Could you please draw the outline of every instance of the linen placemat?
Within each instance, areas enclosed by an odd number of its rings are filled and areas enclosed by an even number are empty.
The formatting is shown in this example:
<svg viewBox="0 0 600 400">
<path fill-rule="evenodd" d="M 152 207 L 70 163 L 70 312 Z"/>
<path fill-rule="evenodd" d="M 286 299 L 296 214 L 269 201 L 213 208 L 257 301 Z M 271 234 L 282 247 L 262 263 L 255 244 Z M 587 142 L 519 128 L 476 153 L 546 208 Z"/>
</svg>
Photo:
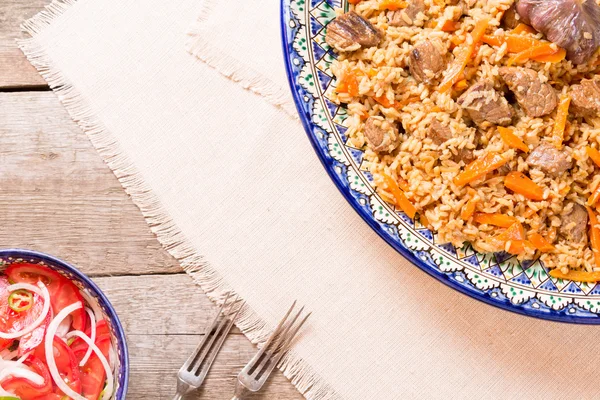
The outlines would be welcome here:
<svg viewBox="0 0 600 400">
<path fill-rule="evenodd" d="M 141 210 L 158 238 L 213 300 L 231 288 L 249 303 L 237 325 L 253 342 L 261 342 L 294 299 L 314 312 L 281 369 L 308 399 L 519 398 L 586 398 L 596 393 L 594 356 L 600 349 L 596 328 L 552 323 L 519 316 L 476 302 L 444 286 L 412 266 L 371 231 L 336 190 L 317 159 L 298 121 L 284 111 L 285 95 L 272 88 L 275 95 L 265 102 L 263 84 L 246 91 L 248 75 L 235 76 L 238 65 L 222 72 L 210 59 L 227 44 L 217 41 L 196 51 L 206 62 L 189 53 L 189 33 L 211 18 L 208 13 L 197 23 L 195 17 L 207 12 L 197 0 L 83 0 L 61 1 L 23 25 L 34 37 L 21 44 L 24 52 L 48 82 L 76 122 L 80 125 Z M 265 35 L 278 35 L 278 21 L 264 21 L 276 14 L 272 10 L 248 15 Z M 254 70 L 256 80 L 283 66 L 278 48 L 262 47 L 257 55 L 280 61 L 267 72 Z M 253 3 L 258 10 L 278 6 L 275 1 Z M 262 61 L 255 61 L 249 66 L 260 70 Z M 241 48 L 250 44 L 240 38 Z M 252 35 L 253 46 L 260 36 Z"/>
</svg>

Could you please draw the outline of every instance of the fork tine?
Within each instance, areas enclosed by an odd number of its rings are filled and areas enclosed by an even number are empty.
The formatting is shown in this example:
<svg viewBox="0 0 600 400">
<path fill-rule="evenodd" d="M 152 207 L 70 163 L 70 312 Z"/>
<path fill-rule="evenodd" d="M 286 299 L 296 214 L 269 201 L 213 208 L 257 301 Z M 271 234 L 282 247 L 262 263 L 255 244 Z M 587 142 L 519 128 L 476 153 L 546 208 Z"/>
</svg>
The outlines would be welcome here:
<svg viewBox="0 0 600 400">
<path fill-rule="evenodd" d="M 245 304 L 244 300 L 239 306 L 232 318 L 230 318 L 228 323 L 215 347 L 217 349 L 221 348 L 228 335 L 228 333 L 231 329 L 238 315 Z M 197 375 L 201 377 L 202 380 L 208 372 L 218 353 L 218 351 L 214 351 L 209 354 L 207 358 L 203 368 Z"/>
<path fill-rule="evenodd" d="M 290 323 L 286 325 L 285 330 L 276 338 L 276 342 L 273 344 L 272 348 L 266 350 L 267 354 L 258 366 L 254 368 L 254 372 L 258 370 L 259 375 L 261 370 L 263 370 L 264 366 L 270 361 L 274 354 L 276 354 L 278 350 L 282 345 L 283 343 L 287 341 L 287 336 L 289 331 L 303 311 L 305 307 L 302 307 L 295 315 Z"/>
<path fill-rule="evenodd" d="M 282 357 L 289 349 L 294 338 L 299 330 L 306 321 L 310 316 L 313 313 L 308 313 L 300 322 L 293 332 L 290 334 L 286 342 L 279 353 L 277 355 L 275 360 L 274 361 L 274 365 L 277 365 Z"/>
<path fill-rule="evenodd" d="M 239 300 L 239 295 L 235 300 L 228 304 L 226 309 L 227 311 L 223 313 L 223 317 L 217 327 L 213 334 L 211 330 L 211 337 L 209 343 L 202 350 L 199 356 L 196 357 L 196 359 L 191 368 L 187 370 L 196 376 L 199 369 L 206 357 L 209 352 L 210 352 L 217 337 L 223 333 L 223 328 L 226 324 L 230 315 L 231 315 L 231 311 L 235 306 Z M 222 336 L 226 337 L 227 330 Z"/>
<path fill-rule="evenodd" d="M 180 371 L 187 370 L 192 362 L 196 359 L 199 353 L 209 339 L 210 333 L 215 329 L 218 322 L 221 314 L 232 292 L 228 292 L 226 296 L 224 301 L 206 333 L 201 341 L 194 351 L 186 361 L 181 368 Z"/>
<path fill-rule="evenodd" d="M 242 372 L 252 369 L 255 363 L 260 360 L 260 359 L 273 340 L 279 333 L 283 325 L 292 311 L 296 304 L 296 299 L 292 305 L 283 318 L 282 318 L 277 326 L 267 340 L 265 344 L 243 369 Z"/>
</svg>

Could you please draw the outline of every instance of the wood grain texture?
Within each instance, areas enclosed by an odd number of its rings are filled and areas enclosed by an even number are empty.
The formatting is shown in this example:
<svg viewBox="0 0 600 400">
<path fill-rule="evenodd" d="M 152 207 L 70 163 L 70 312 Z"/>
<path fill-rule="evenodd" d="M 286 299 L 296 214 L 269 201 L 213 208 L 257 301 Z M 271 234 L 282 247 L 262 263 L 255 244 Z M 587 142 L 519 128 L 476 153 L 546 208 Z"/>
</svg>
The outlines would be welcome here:
<svg viewBox="0 0 600 400">
<path fill-rule="evenodd" d="M 130 387 L 127 399 L 166 399 L 171 397 L 175 390 L 177 371 L 201 339 L 200 333 L 209 323 L 216 311 L 215 307 L 186 274 L 168 275 L 105 277 L 96 278 L 95 282 L 101 287 L 115 307 L 127 334 L 131 361 Z M 257 349 L 235 328 L 227 339 L 212 368 L 200 392 L 188 395 L 187 399 L 230 399 L 233 393 L 236 375 L 255 353 Z M 298 400 L 303 398 L 280 371 L 275 371 L 269 380 L 268 385 L 253 399 L 265 399 Z"/>
<path fill-rule="evenodd" d="M 150 231 L 139 210 L 125 193 L 118 181 L 91 145 L 88 138 L 70 118 L 58 100 L 52 92 L 19 92 L 15 93 L 0 93 L 0 223 L 5 229 L 0 230 L 0 246 L 29 248 L 50 253 L 74 264 L 90 275 L 108 275 L 182 272 L 177 262 L 163 249 Z"/>
<path fill-rule="evenodd" d="M 23 21 L 33 16 L 43 9 L 43 7 L 51 2 L 51 0 L 0 0 L 0 89 L 6 88 L 46 86 L 45 82 L 33 67 L 29 63 L 23 54 L 17 46 L 16 39 L 27 37 L 27 35 L 21 32 L 20 25 Z"/>
</svg>

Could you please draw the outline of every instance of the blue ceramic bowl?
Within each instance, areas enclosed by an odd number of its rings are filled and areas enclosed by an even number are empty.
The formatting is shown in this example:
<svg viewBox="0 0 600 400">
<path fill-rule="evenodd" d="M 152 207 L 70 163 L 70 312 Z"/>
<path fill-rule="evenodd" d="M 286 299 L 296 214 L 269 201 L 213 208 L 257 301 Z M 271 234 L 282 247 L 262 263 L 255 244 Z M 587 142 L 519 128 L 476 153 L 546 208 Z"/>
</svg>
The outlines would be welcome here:
<svg viewBox="0 0 600 400">
<path fill-rule="evenodd" d="M 0 251 L 0 268 L 3 269 L 15 262 L 25 262 L 35 264 L 42 264 L 60 273 L 69 279 L 77 286 L 81 289 L 87 291 L 92 299 L 96 300 L 108 323 L 112 334 L 112 341 L 117 354 L 116 360 L 115 393 L 113 399 L 118 400 L 125 400 L 127 391 L 129 371 L 129 364 L 128 353 L 125 335 L 122 326 L 116 313 L 113 307 L 107 298 L 93 281 L 73 266 L 59 259 L 49 255 L 35 251 L 20 249 L 6 249 Z"/>
<path fill-rule="evenodd" d="M 363 150 L 352 146 L 347 140 L 346 108 L 332 101 L 329 95 L 336 82 L 330 67 L 337 56 L 324 40 L 328 23 L 335 18 L 335 8 L 348 9 L 348 0 L 281 0 L 281 24 L 283 49 L 290 86 L 300 117 L 309 138 L 326 171 L 345 198 L 368 225 L 395 249 L 422 270 L 449 286 L 480 301 L 520 314 L 557 321 L 588 324 L 600 324 L 600 284 L 575 282 L 550 277 L 548 271 L 540 260 L 521 262 L 515 257 L 503 252 L 486 254 L 477 252 L 467 243 L 459 248 L 440 241 L 436 234 L 384 201 L 377 193 L 373 184 L 373 178 L 363 163 Z"/>
</svg>

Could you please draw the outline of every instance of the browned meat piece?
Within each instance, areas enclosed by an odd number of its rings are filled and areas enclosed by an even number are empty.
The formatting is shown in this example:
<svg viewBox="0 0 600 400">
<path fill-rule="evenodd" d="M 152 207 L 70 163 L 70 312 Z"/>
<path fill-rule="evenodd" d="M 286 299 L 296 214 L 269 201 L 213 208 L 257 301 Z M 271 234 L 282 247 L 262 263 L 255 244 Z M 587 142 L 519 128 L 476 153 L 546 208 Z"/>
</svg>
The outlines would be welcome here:
<svg viewBox="0 0 600 400">
<path fill-rule="evenodd" d="M 365 123 L 364 132 L 368 146 L 375 152 L 389 152 L 395 149 L 398 144 L 398 133 L 396 128 L 388 121 L 381 117 L 369 117 Z"/>
<path fill-rule="evenodd" d="M 424 13 L 426 8 L 425 4 L 423 0 L 410 0 L 408 7 L 402 10 L 393 11 L 388 13 L 389 23 L 392 26 L 400 27 L 413 25 L 414 21 L 419 13 L 422 12 Z"/>
<path fill-rule="evenodd" d="M 442 125 L 440 122 L 434 119 L 431 124 L 428 134 L 428 137 L 432 140 L 434 144 L 438 145 L 438 146 L 442 144 L 453 137 L 451 129 L 447 126 Z"/>
<path fill-rule="evenodd" d="M 600 46 L 600 7 L 595 0 L 520 0 L 517 4 L 517 11 L 523 21 L 530 24 L 538 31 L 545 34 L 548 39 L 567 50 L 567 57 L 575 64 L 583 64 L 589 61 Z"/>
<path fill-rule="evenodd" d="M 533 70 L 520 67 L 501 67 L 499 72 L 511 91 L 515 94 L 517 100 L 528 116 L 533 117 L 539 117 L 550 114 L 556 108 L 558 101 L 557 95 L 552 86 L 547 83 L 542 83 L 537 73 Z"/>
<path fill-rule="evenodd" d="M 518 13 L 517 13 L 515 4 L 513 4 L 510 8 L 506 10 L 503 16 L 502 20 L 502 24 L 505 29 L 511 30 L 515 28 L 520 22 Z"/>
<path fill-rule="evenodd" d="M 441 53 L 434 45 L 431 41 L 423 41 L 414 46 L 414 47 L 410 54 L 409 61 L 409 67 L 411 75 L 419 82 L 424 82 L 429 84 L 439 76 L 445 67 L 445 63 Z"/>
<path fill-rule="evenodd" d="M 475 159 L 473 150 L 464 148 L 463 148 L 461 149 L 456 150 L 456 154 L 453 153 L 452 160 L 458 163 L 462 161 L 466 164 L 464 165 L 469 164 L 469 163 Z"/>
<path fill-rule="evenodd" d="M 492 83 L 487 81 L 483 81 L 474 84 L 464 93 L 458 98 L 457 103 L 466 110 L 471 118 L 477 124 L 484 127 L 490 124 L 506 126 L 511 124 L 513 116 L 513 111 L 505 98 L 495 90 Z"/>
<path fill-rule="evenodd" d="M 332 47 L 339 51 L 353 51 L 358 50 L 361 46 L 368 47 L 376 46 L 382 40 L 382 33 L 368 21 L 353 11 L 352 11 L 337 17 L 328 24 L 325 40 Z"/>
<path fill-rule="evenodd" d="M 596 77 L 593 79 L 583 79 L 579 85 L 573 85 L 571 88 L 571 97 L 572 99 L 570 108 L 576 116 L 588 117 L 592 117 L 600 115 L 600 77 Z"/>
<path fill-rule="evenodd" d="M 557 177 L 572 167 L 572 160 L 568 153 L 563 150 L 560 150 L 549 144 L 541 144 L 533 150 L 527 158 L 526 161 L 529 167 L 539 169 L 551 177 Z"/>
<path fill-rule="evenodd" d="M 578 242 L 587 241 L 587 236 L 586 232 L 588 223 L 588 213 L 584 207 L 576 203 L 570 203 L 574 206 L 567 213 L 561 216 L 561 225 L 559 229 L 559 234 L 571 242 Z M 569 206 L 564 207 L 568 208 Z"/>
</svg>

